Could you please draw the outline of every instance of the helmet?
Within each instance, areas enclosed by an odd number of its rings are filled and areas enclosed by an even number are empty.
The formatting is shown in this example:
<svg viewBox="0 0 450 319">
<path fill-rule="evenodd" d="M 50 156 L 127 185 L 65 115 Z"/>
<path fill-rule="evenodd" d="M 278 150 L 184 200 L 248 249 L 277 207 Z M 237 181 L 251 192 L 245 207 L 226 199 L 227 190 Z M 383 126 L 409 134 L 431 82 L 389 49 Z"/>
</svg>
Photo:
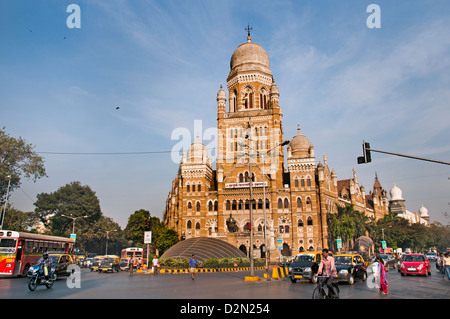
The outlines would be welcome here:
<svg viewBox="0 0 450 319">
<path fill-rule="evenodd" d="M 43 258 L 46 259 L 48 258 L 48 252 L 44 252 L 43 254 Z"/>
</svg>

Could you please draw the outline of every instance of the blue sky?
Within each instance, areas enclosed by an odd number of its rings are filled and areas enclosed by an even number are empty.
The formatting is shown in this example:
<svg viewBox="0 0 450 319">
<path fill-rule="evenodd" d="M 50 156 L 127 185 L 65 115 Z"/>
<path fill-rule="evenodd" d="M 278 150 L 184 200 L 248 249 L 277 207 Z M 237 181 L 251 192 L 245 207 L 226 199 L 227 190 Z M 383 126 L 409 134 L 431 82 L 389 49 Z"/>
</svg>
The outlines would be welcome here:
<svg viewBox="0 0 450 319">
<path fill-rule="evenodd" d="M 20 136 L 34 145 L 37 152 L 136 152 L 169 151 L 178 141 L 171 140 L 171 133 L 178 128 L 187 128 L 195 137 L 194 120 L 201 120 L 203 131 L 216 125 L 216 95 L 221 83 L 225 85 L 231 56 L 237 46 L 246 41 L 245 27 L 249 23 L 253 29 L 252 40 L 262 45 L 270 57 L 271 69 L 279 89 L 285 139 L 291 139 L 297 132 L 297 124 L 314 145 L 317 162 L 325 154 L 341 180 L 350 178 L 354 167 L 367 192 L 372 188 L 376 171 L 384 188 L 389 191 L 395 183 L 402 189 L 408 211 L 417 211 L 422 204 L 428 208 L 432 221 L 449 222 L 441 213 L 450 211 L 450 166 L 373 153 L 370 165 L 356 165 L 356 157 L 362 154 L 362 139 L 371 143 L 371 148 L 450 161 L 450 7 L 447 0 L 419 1 L 171 1 L 117 0 L 106 1 L 56 0 L 1 0 L 0 5 L 0 123 L 12 137 Z M 44 155 L 48 177 L 34 183 L 25 181 L 10 199 L 14 206 L 25 211 L 33 211 L 36 194 L 54 191 L 73 180 L 88 185 L 98 194 L 103 212 L 124 227 L 130 214 L 141 208 L 150 210 L 153 216 L 161 217 L 172 180 L 176 175 L 179 165 L 171 161 L 170 152 L 140 155 Z M 368 29 L 366 7 L 373 2 L 381 7 L 381 29 Z M 66 8 L 73 2 L 81 7 L 81 29 L 68 29 Z"/>
</svg>

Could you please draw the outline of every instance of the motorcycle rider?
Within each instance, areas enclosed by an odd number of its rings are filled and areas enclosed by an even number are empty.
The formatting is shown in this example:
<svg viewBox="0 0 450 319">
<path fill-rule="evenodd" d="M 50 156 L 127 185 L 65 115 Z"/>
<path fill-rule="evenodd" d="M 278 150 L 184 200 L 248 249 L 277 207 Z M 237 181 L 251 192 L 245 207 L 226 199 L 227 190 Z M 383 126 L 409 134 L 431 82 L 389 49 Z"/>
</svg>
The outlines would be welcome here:
<svg viewBox="0 0 450 319">
<path fill-rule="evenodd" d="M 51 269 L 52 265 L 52 260 L 49 258 L 48 253 L 49 252 L 44 252 L 43 254 L 43 258 L 40 263 L 38 267 L 42 267 L 43 271 L 44 271 L 45 281 L 48 282 Z"/>
</svg>

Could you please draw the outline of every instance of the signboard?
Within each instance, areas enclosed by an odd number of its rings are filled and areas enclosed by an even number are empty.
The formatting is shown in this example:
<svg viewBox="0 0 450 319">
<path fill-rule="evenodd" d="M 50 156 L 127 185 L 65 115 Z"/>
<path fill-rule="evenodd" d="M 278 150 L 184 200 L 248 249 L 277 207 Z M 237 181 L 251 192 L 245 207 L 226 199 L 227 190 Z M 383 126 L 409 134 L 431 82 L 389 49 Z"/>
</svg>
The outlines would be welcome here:
<svg viewBox="0 0 450 319">
<path fill-rule="evenodd" d="M 76 240 L 76 234 L 71 234 L 70 236 L 70 240 L 71 238 L 75 244 Z"/>
<path fill-rule="evenodd" d="M 241 183 L 226 183 L 225 186 L 226 189 L 245 188 L 251 187 L 249 182 L 243 182 Z M 266 182 L 252 182 L 252 187 L 261 187 L 268 186 L 268 183 Z"/>
<path fill-rule="evenodd" d="M 337 239 L 337 248 L 342 248 L 342 240 L 341 239 Z"/>
<path fill-rule="evenodd" d="M 282 250 L 283 248 L 283 239 L 277 239 L 277 248 L 278 250 Z"/>
<path fill-rule="evenodd" d="M 145 231 L 144 234 L 144 244 L 148 244 L 152 243 L 152 232 L 150 231 Z"/>
<path fill-rule="evenodd" d="M 382 248 L 384 249 L 388 248 L 387 247 L 386 241 L 382 241 Z"/>
</svg>

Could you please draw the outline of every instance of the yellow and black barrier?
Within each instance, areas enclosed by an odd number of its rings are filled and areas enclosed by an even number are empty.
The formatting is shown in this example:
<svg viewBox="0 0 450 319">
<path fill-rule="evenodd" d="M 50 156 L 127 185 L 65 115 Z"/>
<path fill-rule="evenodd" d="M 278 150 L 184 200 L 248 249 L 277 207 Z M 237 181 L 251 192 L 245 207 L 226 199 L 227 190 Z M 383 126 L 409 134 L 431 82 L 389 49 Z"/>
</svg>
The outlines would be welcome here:
<svg viewBox="0 0 450 319">
<path fill-rule="evenodd" d="M 196 272 L 200 273 L 217 272 L 223 272 L 244 271 L 249 271 L 251 267 L 235 267 L 233 268 L 198 268 L 197 267 Z M 160 269 L 158 272 L 162 274 L 168 274 L 189 273 L 189 269 Z M 258 270 L 263 270 L 266 268 L 264 267 L 256 267 L 253 269 Z M 147 272 L 150 273 L 154 273 L 151 270 Z"/>
<path fill-rule="evenodd" d="M 272 273 L 272 279 L 282 280 L 287 277 L 288 277 L 288 268 L 286 267 L 275 267 L 277 268 L 273 268 Z"/>
</svg>

